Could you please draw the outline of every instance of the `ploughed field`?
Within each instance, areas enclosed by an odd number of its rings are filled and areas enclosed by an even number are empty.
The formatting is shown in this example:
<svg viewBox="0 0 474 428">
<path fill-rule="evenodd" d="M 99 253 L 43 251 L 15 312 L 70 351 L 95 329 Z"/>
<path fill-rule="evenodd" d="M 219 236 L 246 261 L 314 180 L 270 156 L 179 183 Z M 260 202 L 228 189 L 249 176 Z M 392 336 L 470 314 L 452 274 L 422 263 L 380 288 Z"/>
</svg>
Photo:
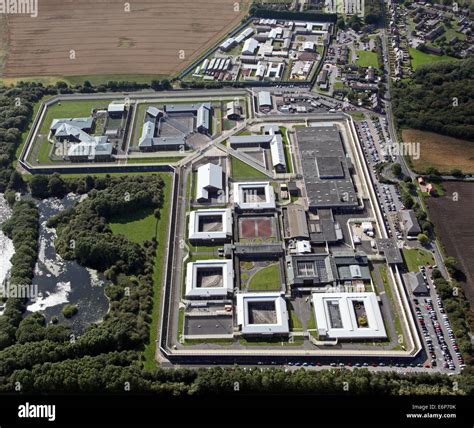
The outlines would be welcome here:
<svg viewBox="0 0 474 428">
<path fill-rule="evenodd" d="M 464 291 L 472 306 L 474 305 L 474 228 L 473 223 L 474 201 L 474 183 L 462 182 L 446 182 L 442 184 L 446 191 L 445 196 L 436 198 L 427 198 L 431 218 L 436 226 L 437 233 L 448 255 L 454 257 L 458 262 L 460 268 L 466 276 L 466 284 L 463 284 Z"/>
<path fill-rule="evenodd" d="M 3 33 L 3 44 L 6 48 L 7 54 L 2 73 L 4 77 L 35 76 L 129 75 L 140 74 L 173 75 L 191 62 L 220 39 L 245 16 L 248 0 L 242 0 L 239 10 L 235 11 L 236 0 L 141 0 L 130 2 L 119 0 L 45 0 L 38 3 L 38 15 L 35 19 L 27 15 L 8 15 L 6 29 Z M 124 9 L 130 4 L 130 12 Z"/>
</svg>

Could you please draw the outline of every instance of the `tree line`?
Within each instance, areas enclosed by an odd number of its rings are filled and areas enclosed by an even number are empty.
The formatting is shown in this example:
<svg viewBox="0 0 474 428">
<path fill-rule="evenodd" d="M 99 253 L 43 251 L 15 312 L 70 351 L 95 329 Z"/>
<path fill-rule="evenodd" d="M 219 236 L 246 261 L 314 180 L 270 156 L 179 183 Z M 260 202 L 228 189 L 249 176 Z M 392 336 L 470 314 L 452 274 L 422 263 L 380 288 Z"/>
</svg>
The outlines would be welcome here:
<svg viewBox="0 0 474 428">
<path fill-rule="evenodd" d="M 398 127 L 412 128 L 429 131 L 464 139 L 474 141 L 474 97 L 474 57 L 459 61 L 444 61 L 425 65 L 418 68 L 415 72 L 411 81 L 401 81 L 394 84 L 393 94 L 393 109 Z"/>
</svg>

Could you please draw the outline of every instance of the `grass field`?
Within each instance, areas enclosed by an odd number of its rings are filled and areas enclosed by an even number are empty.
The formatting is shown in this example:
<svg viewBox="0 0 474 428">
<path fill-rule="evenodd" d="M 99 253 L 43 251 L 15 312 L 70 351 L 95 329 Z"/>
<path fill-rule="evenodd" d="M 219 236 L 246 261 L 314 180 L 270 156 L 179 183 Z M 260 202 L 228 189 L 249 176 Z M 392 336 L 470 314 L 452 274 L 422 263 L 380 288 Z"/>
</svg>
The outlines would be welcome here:
<svg viewBox="0 0 474 428">
<path fill-rule="evenodd" d="M 275 291 L 280 290 L 280 285 L 281 281 L 280 274 L 280 265 L 276 263 L 261 269 L 251 277 L 249 282 L 248 289 L 251 291 Z"/>
<path fill-rule="evenodd" d="M 231 160 L 232 170 L 232 177 L 236 179 L 255 178 L 268 178 L 266 175 L 238 159 L 233 156 Z"/>
<path fill-rule="evenodd" d="M 413 70 L 416 70 L 420 66 L 429 63 L 450 60 L 455 60 L 457 59 L 446 55 L 435 55 L 422 52 L 417 49 L 413 48 L 409 48 L 409 53 L 412 59 L 411 61 Z"/>
<path fill-rule="evenodd" d="M 180 160 L 184 158 L 184 156 L 177 156 L 175 157 L 157 157 L 135 158 L 130 158 L 127 160 L 127 164 L 160 164 L 167 163 L 165 164 L 179 162 Z"/>
<path fill-rule="evenodd" d="M 92 100 L 94 101 L 72 101 L 56 103 L 46 109 L 47 110 L 40 127 L 39 133 L 36 137 L 34 143 L 36 147 L 30 151 L 29 160 L 30 162 L 36 157 L 40 163 L 44 164 L 52 162 L 49 156 L 51 148 L 51 143 L 48 142 L 47 138 L 53 119 L 68 118 L 89 117 L 93 109 L 107 108 L 109 101 Z"/>
<path fill-rule="evenodd" d="M 403 256 L 408 269 L 411 272 L 418 272 L 420 266 L 427 265 L 427 264 L 434 265 L 434 258 L 432 254 L 428 251 L 421 249 L 403 249 Z"/>
<path fill-rule="evenodd" d="M 396 307 L 392 289 L 388 279 L 388 275 L 387 270 L 385 264 L 379 269 L 383 282 L 384 289 L 390 301 L 391 309 L 393 318 L 394 328 L 395 332 L 397 336 L 398 344 L 394 349 L 398 349 L 402 345 L 404 344 L 404 337 L 399 315 L 398 311 Z M 401 338 L 403 340 L 398 340 Z M 388 335 L 388 329 L 387 332 Z"/>
<path fill-rule="evenodd" d="M 291 304 L 290 303 L 290 307 L 288 308 L 290 315 L 290 329 L 293 331 L 302 331 L 303 327 L 301 322 L 293 308 Z"/>
<path fill-rule="evenodd" d="M 22 134 L 21 137 L 21 142 L 18 146 L 15 153 L 15 159 L 13 163 L 14 167 L 15 167 L 24 146 L 30 130 L 34 119 L 42 103 L 43 102 L 48 100 L 52 96 L 45 96 L 43 99 L 35 103 L 33 106 L 32 120 L 30 122 L 28 126 Z"/>
<path fill-rule="evenodd" d="M 287 129 L 284 127 L 279 127 L 280 131 L 282 135 L 283 145 L 285 154 L 285 158 L 287 165 L 287 172 L 289 173 L 293 173 L 293 166 L 291 154 L 291 148 L 288 140 Z"/>
<path fill-rule="evenodd" d="M 375 68 L 378 68 L 378 61 L 377 54 L 374 52 L 361 50 L 357 50 L 357 54 L 359 58 L 358 58 L 356 62 L 359 66 L 363 67 L 367 67 L 371 66 Z"/>
<path fill-rule="evenodd" d="M 53 119 L 66 118 L 89 117 L 93 109 L 106 108 L 111 101 L 90 100 L 85 101 L 63 101 L 60 103 L 56 103 L 48 108 L 45 115 L 40 128 L 40 134 L 48 134 Z"/>
<path fill-rule="evenodd" d="M 165 250 L 168 238 L 168 229 L 170 216 L 172 187 L 172 174 L 161 174 L 165 183 L 164 194 L 164 204 L 162 209 L 160 218 L 157 223 L 156 228 L 156 237 L 158 244 L 155 260 L 153 279 L 154 291 L 152 316 L 152 320 L 150 326 L 150 339 L 144 350 L 144 364 L 145 368 L 152 368 L 156 367 L 155 353 L 159 315 L 161 300 L 161 291 L 165 266 L 164 262 L 166 258 Z"/>
<path fill-rule="evenodd" d="M 153 209 L 148 208 L 146 209 L 142 209 L 118 216 L 111 218 L 109 222 L 109 225 L 113 233 L 117 234 L 121 234 L 125 236 L 130 240 L 134 242 L 141 243 L 152 238 L 156 232 L 156 219 L 153 214 Z"/>
<path fill-rule="evenodd" d="M 423 173 L 429 167 L 436 167 L 440 172 L 449 173 L 453 168 L 458 168 L 465 173 L 474 173 L 474 142 L 464 140 L 424 131 L 412 129 L 405 129 L 401 131 L 404 143 L 420 143 L 420 155 L 419 159 L 410 158 L 414 170 L 418 172 Z"/>
<path fill-rule="evenodd" d="M 55 85 L 59 82 L 65 82 L 72 86 L 81 85 L 87 80 L 95 86 L 108 83 L 110 81 L 127 81 L 139 83 L 146 83 L 150 84 L 152 80 L 158 80 L 171 79 L 171 76 L 162 74 L 104 74 L 102 75 L 91 75 L 69 76 L 40 76 L 18 77 L 0 77 L 0 81 L 6 85 L 14 85 L 20 81 L 41 83 L 46 86 L 51 85 Z"/>
</svg>

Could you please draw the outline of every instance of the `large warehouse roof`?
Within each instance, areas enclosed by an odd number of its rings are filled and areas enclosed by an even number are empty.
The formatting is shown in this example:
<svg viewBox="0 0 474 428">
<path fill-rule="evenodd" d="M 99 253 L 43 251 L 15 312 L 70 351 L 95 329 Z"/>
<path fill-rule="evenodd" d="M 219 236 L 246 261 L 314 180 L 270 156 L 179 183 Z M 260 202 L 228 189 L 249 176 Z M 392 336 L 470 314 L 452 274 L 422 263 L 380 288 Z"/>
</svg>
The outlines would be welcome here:
<svg viewBox="0 0 474 428">
<path fill-rule="evenodd" d="M 356 193 L 349 170 L 350 160 L 346 156 L 342 140 L 336 125 L 330 126 L 323 126 L 300 128 L 296 130 L 299 151 L 303 169 L 303 175 L 307 194 L 311 208 L 350 207 L 354 207 L 358 205 Z"/>
<path fill-rule="evenodd" d="M 271 95 L 270 92 L 266 91 L 260 91 L 258 94 L 258 101 L 259 107 L 271 107 L 272 105 Z"/>
</svg>

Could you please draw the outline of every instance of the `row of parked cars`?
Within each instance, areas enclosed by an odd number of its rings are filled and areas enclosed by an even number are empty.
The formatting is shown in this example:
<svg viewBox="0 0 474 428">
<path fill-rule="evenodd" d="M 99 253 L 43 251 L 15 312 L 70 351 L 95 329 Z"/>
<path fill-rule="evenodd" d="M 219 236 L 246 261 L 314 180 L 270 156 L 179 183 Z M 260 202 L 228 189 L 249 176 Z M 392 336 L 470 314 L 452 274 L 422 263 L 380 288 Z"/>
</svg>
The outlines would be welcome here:
<svg viewBox="0 0 474 428">
<path fill-rule="evenodd" d="M 376 148 L 374 140 L 372 135 L 367 121 L 363 121 L 358 124 L 358 132 L 361 139 L 364 143 L 363 151 L 368 161 L 374 163 L 378 163 L 380 160 L 378 152 Z"/>
<path fill-rule="evenodd" d="M 460 367 L 462 370 L 466 366 L 462 355 L 460 351 L 457 343 L 447 315 L 444 308 L 441 298 L 437 296 L 437 304 L 442 317 L 442 321 L 445 326 L 446 330 L 448 333 L 449 340 L 451 343 Z M 451 356 L 451 360 L 447 362 L 448 366 L 453 366 L 454 364 Z"/>
</svg>

